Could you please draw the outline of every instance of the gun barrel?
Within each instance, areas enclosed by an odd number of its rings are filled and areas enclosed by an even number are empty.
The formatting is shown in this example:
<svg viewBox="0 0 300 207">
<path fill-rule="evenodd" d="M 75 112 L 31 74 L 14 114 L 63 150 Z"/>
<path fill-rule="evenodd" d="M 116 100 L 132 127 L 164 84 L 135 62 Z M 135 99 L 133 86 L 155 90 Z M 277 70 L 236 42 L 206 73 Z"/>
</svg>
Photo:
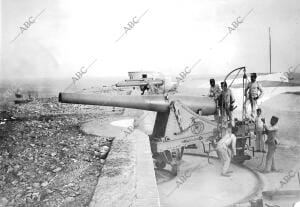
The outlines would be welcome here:
<svg viewBox="0 0 300 207">
<path fill-rule="evenodd" d="M 171 95 L 167 98 L 162 95 L 138 96 L 132 96 L 122 95 L 124 96 L 116 95 L 112 96 L 104 95 L 87 94 L 67 93 L 59 93 L 59 102 L 66 103 L 79 104 L 94 105 L 109 106 L 129 108 L 145 110 L 161 112 L 165 112 L 169 110 L 171 102 L 177 100 L 188 107 L 195 112 L 201 110 L 203 115 L 213 115 L 216 111 L 216 105 L 214 99 L 209 97 L 184 96 L 180 95 Z"/>
<path fill-rule="evenodd" d="M 142 79 L 140 80 L 127 80 L 120 82 L 119 82 L 115 85 L 118 87 L 122 87 L 139 86 L 145 86 L 149 84 L 158 85 L 160 86 L 163 85 L 163 80 L 153 80 L 147 81 Z"/>
</svg>

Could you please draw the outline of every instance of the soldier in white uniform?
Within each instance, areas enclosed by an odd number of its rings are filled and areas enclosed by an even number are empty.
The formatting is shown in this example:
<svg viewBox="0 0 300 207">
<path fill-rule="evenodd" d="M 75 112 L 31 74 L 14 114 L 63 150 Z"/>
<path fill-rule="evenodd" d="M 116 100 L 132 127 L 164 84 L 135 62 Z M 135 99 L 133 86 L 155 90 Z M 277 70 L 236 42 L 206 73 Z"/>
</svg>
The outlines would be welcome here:
<svg viewBox="0 0 300 207">
<path fill-rule="evenodd" d="M 133 88 L 133 89 L 130 94 L 130 95 L 134 96 L 138 96 L 142 94 L 141 93 L 138 88 L 134 87 Z"/>
<path fill-rule="evenodd" d="M 218 106 L 218 101 L 219 97 L 221 94 L 221 90 L 218 84 L 215 83 L 215 79 L 210 79 L 210 86 L 212 87 L 210 87 L 208 96 L 214 98 L 215 101 Z M 214 117 L 215 121 L 219 121 L 217 122 L 221 121 L 219 119 L 219 112 L 218 112 L 216 113 L 215 113 Z"/>
<path fill-rule="evenodd" d="M 263 173 L 268 173 L 271 171 L 279 172 L 278 171 L 278 169 L 276 169 L 275 158 L 275 154 L 277 147 L 278 143 L 279 145 L 278 136 L 278 125 L 277 125 L 279 118 L 275 116 L 272 116 L 270 123 L 270 126 L 269 126 L 265 124 L 265 120 L 263 119 L 264 124 L 264 128 L 266 129 L 268 137 L 266 143 L 268 147 L 268 151 L 267 153 L 265 169 L 264 169 Z"/>
<path fill-rule="evenodd" d="M 236 155 L 236 137 L 235 135 L 231 133 L 231 128 L 226 126 L 222 126 L 222 137 L 217 144 L 217 148 L 216 148 L 218 155 L 220 158 L 223 166 L 221 175 L 224 176 L 228 177 L 231 175 L 228 173 L 232 173 L 232 171 L 228 171 L 230 165 L 231 159 L 231 157 Z"/>
<path fill-rule="evenodd" d="M 257 116 L 255 120 L 255 125 L 256 141 L 255 139 L 256 147 L 256 152 L 261 152 L 265 153 L 266 151 L 265 152 L 264 135 L 263 133 L 264 129 L 264 124 L 262 120 L 261 112 L 261 108 L 258 108 L 257 111 Z"/>
<path fill-rule="evenodd" d="M 246 99 L 250 100 L 251 108 L 251 117 L 254 119 L 256 115 L 257 103 L 258 99 L 262 97 L 263 93 L 263 90 L 261 86 L 256 80 L 257 76 L 256 73 L 251 73 L 251 82 L 249 83 L 248 84 L 245 90 L 245 93 Z"/>
</svg>

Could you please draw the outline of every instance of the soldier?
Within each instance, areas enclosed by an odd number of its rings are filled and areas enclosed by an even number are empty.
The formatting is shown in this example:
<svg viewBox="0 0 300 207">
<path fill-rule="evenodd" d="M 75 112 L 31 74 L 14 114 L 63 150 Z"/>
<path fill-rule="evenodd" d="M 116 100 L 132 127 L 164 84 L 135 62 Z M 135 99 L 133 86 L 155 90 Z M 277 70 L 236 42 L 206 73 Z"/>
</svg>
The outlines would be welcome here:
<svg viewBox="0 0 300 207">
<path fill-rule="evenodd" d="M 268 173 L 271 171 L 279 172 L 278 171 L 276 168 L 275 159 L 275 154 L 277 146 L 277 144 L 279 144 L 277 137 L 278 131 L 278 127 L 277 125 L 279 118 L 273 115 L 270 121 L 270 126 L 268 126 L 265 124 L 265 120 L 263 118 L 262 120 L 264 124 L 265 125 L 263 125 L 267 132 L 268 137 L 266 143 L 268 147 L 268 151 L 267 153 L 265 169 L 264 169 L 263 173 Z"/>
<path fill-rule="evenodd" d="M 147 85 L 146 87 L 143 95 L 150 95 L 151 94 L 150 85 Z"/>
<path fill-rule="evenodd" d="M 130 95 L 135 96 L 141 95 L 140 91 L 135 87 L 134 86 L 132 91 L 131 91 Z"/>
<path fill-rule="evenodd" d="M 262 120 L 261 113 L 262 112 L 260 108 L 258 108 L 257 111 L 257 116 L 255 120 L 255 125 L 256 141 L 255 139 L 256 147 L 256 152 L 261 152 L 265 153 L 266 151 L 265 152 L 264 136 L 263 134 L 264 126 L 263 126 L 264 124 Z"/>
<path fill-rule="evenodd" d="M 256 81 L 257 75 L 256 73 L 251 73 L 251 82 L 249 83 L 248 84 L 245 90 L 245 92 L 246 100 L 250 100 L 251 108 L 251 117 L 254 118 L 256 114 L 257 102 L 259 98 L 263 95 L 263 90 L 260 84 Z"/>
<path fill-rule="evenodd" d="M 216 148 L 218 156 L 220 157 L 223 167 L 222 166 L 222 171 L 221 175 L 224 176 L 229 177 L 230 175 L 228 174 L 234 172 L 232 171 L 228 171 L 230 164 L 231 160 L 231 156 L 232 157 L 236 155 L 236 137 L 235 135 L 231 133 L 231 127 L 228 127 L 228 129 L 226 125 L 222 126 L 222 137 L 217 144 L 217 148 Z M 231 150 L 230 148 L 229 146 L 231 146 Z"/>
<path fill-rule="evenodd" d="M 141 95 L 148 95 L 148 89 L 149 91 L 148 85 L 144 86 L 140 86 L 141 91 Z"/>
<path fill-rule="evenodd" d="M 208 96 L 211 97 L 213 97 L 217 105 L 218 105 L 218 99 L 221 93 L 221 90 L 218 84 L 215 84 L 215 79 L 210 79 L 210 87 L 211 85 Z M 219 119 L 219 110 L 214 116 L 215 121 L 219 121 L 217 122 L 221 121 Z"/>
<path fill-rule="evenodd" d="M 215 99 L 216 100 L 219 96 L 221 93 L 221 92 L 220 88 L 218 84 L 215 84 L 215 79 L 210 79 L 210 87 L 211 85 L 209 92 L 209 97 L 214 97 Z"/>
<path fill-rule="evenodd" d="M 233 104 L 235 101 L 233 94 L 231 90 L 227 88 L 227 85 L 226 80 L 225 82 L 221 82 L 221 86 L 222 90 L 221 94 L 219 98 L 219 103 L 221 110 L 221 112 L 222 116 L 226 118 L 225 121 L 227 122 L 229 117 L 230 124 L 233 125 L 232 120 L 232 112 L 234 109 Z"/>
</svg>

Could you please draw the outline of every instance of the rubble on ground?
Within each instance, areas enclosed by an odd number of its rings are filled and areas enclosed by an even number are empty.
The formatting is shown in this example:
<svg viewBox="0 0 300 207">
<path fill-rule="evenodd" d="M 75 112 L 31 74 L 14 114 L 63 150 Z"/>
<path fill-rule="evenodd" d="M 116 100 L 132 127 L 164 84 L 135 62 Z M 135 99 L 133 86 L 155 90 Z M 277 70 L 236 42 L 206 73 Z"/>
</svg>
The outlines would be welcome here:
<svg viewBox="0 0 300 207">
<path fill-rule="evenodd" d="M 104 123 L 109 117 L 122 114 L 124 110 L 119 108 L 112 111 L 113 107 L 88 106 L 81 105 L 63 104 L 58 102 L 57 97 L 36 99 L 28 103 L 8 106 L 5 111 L 1 111 L 0 116 L 0 155 L 0 206 L 87 206 L 92 196 L 110 147 L 113 141 L 113 137 L 105 137 L 83 134 L 80 130 L 80 124 L 89 120 L 96 118 L 102 118 Z"/>
</svg>

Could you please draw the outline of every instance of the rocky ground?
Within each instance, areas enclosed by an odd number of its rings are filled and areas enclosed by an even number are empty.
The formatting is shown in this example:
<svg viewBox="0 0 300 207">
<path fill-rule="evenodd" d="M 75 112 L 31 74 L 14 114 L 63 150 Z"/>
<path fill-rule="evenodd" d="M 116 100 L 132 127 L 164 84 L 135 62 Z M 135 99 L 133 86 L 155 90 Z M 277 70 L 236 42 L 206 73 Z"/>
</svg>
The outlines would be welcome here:
<svg viewBox="0 0 300 207">
<path fill-rule="evenodd" d="M 83 134 L 79 127 L 82 123 L 95 118 L 102 119 L 104 123 L 108 118 L 122 114 L 124 110 L 110 107 L 88 106 L 64 104 L 58 103 L 57 98 L 50 98 L 36 99 L 29 103 L 17 105 L 6 105 L 4 110 L 1 111 L 0 120 L 0 206 L 87 206 L 92 196 L 107 155 L 107 153 L 113 141 L 113 137 L 105 137 Z"/>
</svg>

